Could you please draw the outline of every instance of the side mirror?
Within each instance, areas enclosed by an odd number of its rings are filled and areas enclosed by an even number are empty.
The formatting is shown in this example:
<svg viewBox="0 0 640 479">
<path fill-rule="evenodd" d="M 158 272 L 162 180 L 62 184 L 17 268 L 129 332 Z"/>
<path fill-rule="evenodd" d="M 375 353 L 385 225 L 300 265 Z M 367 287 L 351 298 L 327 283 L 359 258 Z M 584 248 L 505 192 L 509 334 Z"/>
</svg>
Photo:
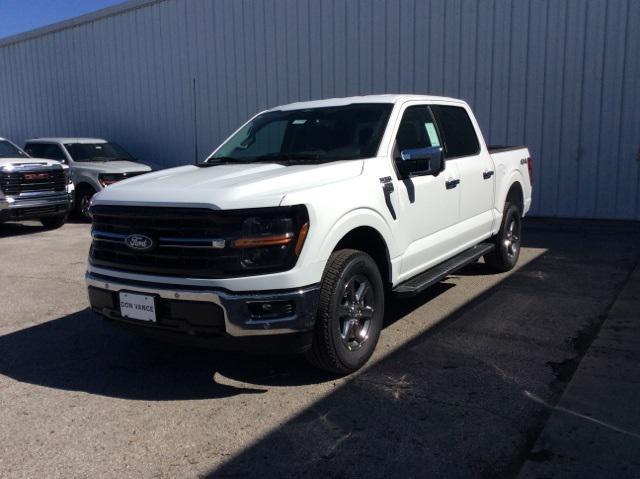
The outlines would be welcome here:
<svg viewBox="0 0 640 479">
<path fill-rule="evenodd" d="M 421 148 L 402 150 L 400 154 L 400 161 L 398 165 L 402 173 L 407 176 L 415 176 L 436 175 L 444 169 L 444 153 L 442 147 L 427 147 Z"/>
</svg>

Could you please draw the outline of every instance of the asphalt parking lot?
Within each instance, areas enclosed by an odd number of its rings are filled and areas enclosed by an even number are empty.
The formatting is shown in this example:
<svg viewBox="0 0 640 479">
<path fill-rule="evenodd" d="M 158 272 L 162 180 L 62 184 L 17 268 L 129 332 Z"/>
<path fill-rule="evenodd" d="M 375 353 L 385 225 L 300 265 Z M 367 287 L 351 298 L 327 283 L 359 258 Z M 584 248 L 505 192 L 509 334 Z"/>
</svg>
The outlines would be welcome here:
<svg viewBox="0 0 640 479">
<path fill-rule="evenodd" d="M 88 310 L 83 278 L 89 242 L 89 225 L 69 223 L 59 230 L 46 231 L 34 224 L 0 226 L 0 477 L 393 477 L 515 477 L 526 460 L 544 460 L 531 451 L 550 413 L 545 404 L 556 404 L 640 256 L 640 229 L 636 223 L 525 220 L 524 244 L 518 268 L 509 274 L 490 274 L 481 263 L 470 266 L 415 299 L 391 302 L 379 347 L 367 369 L 342 380 L 312 370 L 298 357 L 260 357 L 179 348 L 129 334 L 97 318 Z"/>
</svg>

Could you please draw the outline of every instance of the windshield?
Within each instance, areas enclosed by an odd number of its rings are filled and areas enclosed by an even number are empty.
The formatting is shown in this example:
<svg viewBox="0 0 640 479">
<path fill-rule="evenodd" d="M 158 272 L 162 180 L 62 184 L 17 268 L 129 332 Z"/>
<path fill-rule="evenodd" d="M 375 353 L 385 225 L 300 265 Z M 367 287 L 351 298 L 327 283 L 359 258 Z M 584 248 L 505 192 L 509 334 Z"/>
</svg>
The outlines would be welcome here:
<svg viewBox="0 0 640 479">
<path fill-rule="evenodd" d="M 0 158 L 29 158 L 29 156 L 20 149 L 11 143 L 5 140 L 0 140 Z"/>
<path fill-rule="evenodd" d="M 115 143 L 70 143 L 65 145 L 69 153 L 74 161 L 105 161 L 128 160 L 133 160 L 133 157 L 120 146 Z"/>
<path fill-rule="evenodd" d="M 242 162 L 278 160 L 301 161 L 327 161 L 357 159 L 375 156 L 393 104 L 374 103 L 376 104 L 354 104 L 336 107 L 316 108 L 301 110 L 268 112 L 258 116 L 249 122 L 227 141 L 208 161 L 235 161 Z"/>
</svg>

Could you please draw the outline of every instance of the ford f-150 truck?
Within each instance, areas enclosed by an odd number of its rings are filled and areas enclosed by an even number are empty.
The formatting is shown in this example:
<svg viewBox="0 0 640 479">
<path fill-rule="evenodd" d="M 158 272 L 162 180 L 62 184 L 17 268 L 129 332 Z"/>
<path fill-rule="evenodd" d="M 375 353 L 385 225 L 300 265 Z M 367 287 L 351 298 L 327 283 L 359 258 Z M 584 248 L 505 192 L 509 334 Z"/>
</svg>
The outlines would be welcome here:
<svg viewBox="0 0 640 479">
<path fill-rule="evenodd" d="M 91 208 L 93 238 L 86 277 L 91 308 L 107 318 L 151 334 L 229 348 L 304 352 L 313 365 L 342 375 L 359 369 L 371 357 L 383 325 L 386 292 L 404 296 L 417 294 L 450 273 L 480 258 L 497 271 L 508 271 L 517 263 L 521 242 L 521 221 L 531 205 L 531 158 L 526 147 L 488 149 L 470 107 L 461 100 L 432 96 L 378 95 L 294 103 L 259 113 L 234 133 L 201 164 L 165 170 L 123 181 L 95 195 Z"/>
<path fill-rule="evenodd" d="M 91 199 L 95 192 L 100 191 L 105 187 L 123 179 L 139 175 L 151 171 L 149 166 L 138 162 L 125 150 L 118 144 L 98 138 L 38 138 L 29 140 L 25 144 L 25 151 L 30 155 L 59 161 L 69 166 L 76 193 L 75 203 L 76 211 L 79 217 L 88 220 L 88 210 Z"/>
<path fill-rule="evenodd" d="M 0 138 L 0 222 L 37 219 L 47 228 L 56 228 L 61 226 L 65 223 L 68 212 L 72 204 L 74 190 L 68 174 L 68 167 L 56 161 L 31 157 L 7 139 Z"/>
</svg>

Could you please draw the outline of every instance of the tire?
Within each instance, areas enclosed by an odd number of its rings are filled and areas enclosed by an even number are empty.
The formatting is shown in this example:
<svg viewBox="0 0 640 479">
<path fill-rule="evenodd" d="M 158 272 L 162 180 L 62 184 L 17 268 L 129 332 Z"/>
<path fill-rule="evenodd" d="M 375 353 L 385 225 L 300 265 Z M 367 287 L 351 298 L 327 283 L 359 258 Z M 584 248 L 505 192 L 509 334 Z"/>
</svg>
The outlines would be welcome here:
<svg viewBox="0 0 640 479">
<path fill-rule="evenodd" d="M 345 249 L 334 252 L 330 257 L 324 272 L 321 284 L 318 310 L 311 349 L 306 352 L 306 359 L 316 367 L 340 375 L 352 373 L 362 367 L 372 355 L 378 340 L 384 319 L 384 287 L 378 267 L 369 255 L 357 250 Z"/>
<path fill-rule="evenodd" d="M 498 272 L 507 272 L 514 268 L 517 263 L 519 257 L 521 245 L 521 235 L 522 217 L 520 209 L 517 205 L 507 202 L 505 208 L 502 221 L 499 232 L 494 238 L 495 247 L 494 251 L 484 256 L 485 263 Z"/>
<path fill-rule="evenodd" d="M 91 219 L 88 210 L 91 199 L 95 193 L 95 191 L 92 187 L 88 186 L 84 186 L 76 190 L 75 212 L 78 217 L 84 221 L 89 222 Z"/>
<path fill-rule="evenodd" d="M 55 229 L 59 228 L 65 224 L 67 219 L 67 215 L 66 214 L 62 215 L 48 217 L 40 218 L 40 221 L 45 228 L 50 229 Z"/>
</svg>

